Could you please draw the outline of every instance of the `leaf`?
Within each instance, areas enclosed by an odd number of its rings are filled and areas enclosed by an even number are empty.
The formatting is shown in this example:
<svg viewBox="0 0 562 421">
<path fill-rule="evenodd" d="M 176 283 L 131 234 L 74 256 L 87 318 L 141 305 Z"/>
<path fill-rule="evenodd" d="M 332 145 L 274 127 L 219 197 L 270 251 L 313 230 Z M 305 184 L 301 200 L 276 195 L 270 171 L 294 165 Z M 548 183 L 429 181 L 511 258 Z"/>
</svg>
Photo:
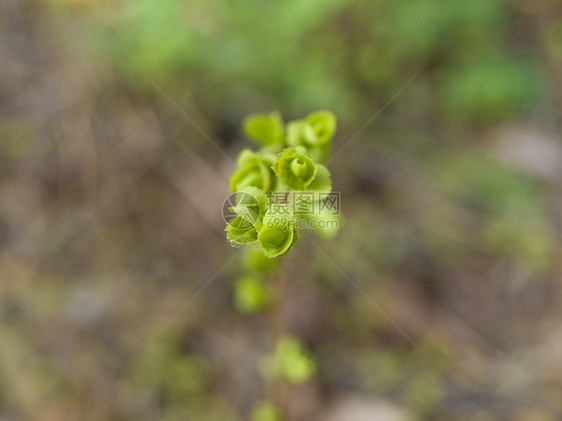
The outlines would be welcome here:
<svg viewBox="0 0 562 421">
<path fill-rule="evenodd" d="M 252 186 L 266 192 L 273 188 L 275 184 L 275 179 L 271 167 L 276 159 L 270 154 L 258 154 L 245 148 L 239 155 L 237 162 L 238 168 L 231 177 L 230 182 L 230 188 L 231 192 L 236 192 L 246 187 Z"/>
<path fill-rule="evenodd" d="M 324 145 L 317 147 L 308 147 L 307 152 L 308 156 L 315 162 L 322 163 L 326 162 L 331 152 L 332 147 L 330 142 Z"/>
<path fill-rule="evenodd" d="M 336 118 L 334 114 L 328 111 L 320 111 L 308 115 L 306 119 L 307 124 L 311 127 L 313 135 L 309 135 L 305 137 L 306 142 L 311 146 L 324 146 L 329 142 L 335 133 L 336 129 Z M 307 130 L 307 134 L 311 131 Z"/>
<path fill-rule="evenodd" d="M 289 123 L 287 127 L 287 143 L 291 146 L 303 145 L 307 147 L 321 147 L 327 145 L 330 141 L 335 133 L 336 129 L 336 119 L 333 113 L 326 111 L 319 111 L 308 115 L 305 120 L 297 120 Z"/>
<path fill-rule="evenodd" d="M 313 128 L 304 120 L 296 120 L 288 123 L 287 128 L 287 145 L 295 147 L 293 146 L 303 145 L 307 143 L 305 140 L 306 138 L 314 136 Z"/>
<path fill-rule="evenodd" d="M 315 162 L 321 163 L 326 161 L 331 151 L 331 143 L 329 142 L 323 143 L 318 141 L 313 127 L 306 120 L 299 120 L 288 123 L 287 130 L 287 143 L 289 146 L 302 148 L 301 153 L 307 154 Z"/>
<path fill-rule="evenodd" d="M 268 114 L 255 114 L 250 116 L 245 119 L 243 125 L 245 134 L 251 139 L 257 143 L 266 146 L 271 146 L 275 145 L 282 146 L 284 142 L 284 127 L 283 122 L 279 113 L 275 111 Z"/>
<path fill-rule="evenodd" d="M 330 192 L 332 189 L 332 185 L 331 176 L 329 170 L 325 166 L 320 164 L 316 164 L 317 171 L 315 176 L 312 182 L 307 186 L 307 190 L 311 191 L 322 192 Z"/>
</svg>

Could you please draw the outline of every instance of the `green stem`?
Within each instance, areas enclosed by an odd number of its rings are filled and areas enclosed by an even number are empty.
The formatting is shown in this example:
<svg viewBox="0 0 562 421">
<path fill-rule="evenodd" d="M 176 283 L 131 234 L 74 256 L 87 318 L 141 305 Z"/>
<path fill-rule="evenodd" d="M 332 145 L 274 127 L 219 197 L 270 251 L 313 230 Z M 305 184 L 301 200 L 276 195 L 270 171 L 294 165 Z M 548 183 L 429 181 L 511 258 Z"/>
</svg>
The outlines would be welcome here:
<svg viewBox="0 0 562 421">
<path fill-rule="evenodd" d="M 270 348 L 272 355 L 276 354 L 277 347 L 285 332 L 284 314 L 286 293 L 287 279 L 285 268 L 283 264 L 280 264 L 272 279 L 274 287 L 274 291 L 275 301 L 271 309 L 270 316 Z M 268 388 L 269 399 L 279 408 L 282 413 L 285 413 L 286 407 L 287 383 L 281 378 L 274 377 L 269 381 Z"/>
</svg>

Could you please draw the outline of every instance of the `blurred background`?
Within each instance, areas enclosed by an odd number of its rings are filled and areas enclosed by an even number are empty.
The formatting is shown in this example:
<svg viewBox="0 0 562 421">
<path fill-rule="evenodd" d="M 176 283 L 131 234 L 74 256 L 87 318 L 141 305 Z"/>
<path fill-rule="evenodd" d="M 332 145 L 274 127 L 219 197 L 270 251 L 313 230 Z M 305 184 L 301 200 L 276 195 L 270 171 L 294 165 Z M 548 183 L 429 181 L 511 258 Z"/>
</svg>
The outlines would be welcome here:
<svg viewBox="0 0 562 421">
<path fill-rule="evenodd" d="M 330 164 L 336 190 L 341 192 L 345 221 L 335 240 L 316 240 L 330 259 L 318 252 L 306 235 L 286 259 L 289 282 L 284 312 L 287 329 L 302 340 L 319 367 L 313 380 L 288 389 L 288 421 L 397 421 L 401 420 L 542 421 L 562 420 L 562 137 L 562 4 L 557 0 L 129 0 L 0 0 L 0 421 L 178 420 L 227 421 L 249 420 L 250 409 L 266 393 L 256 362 L 267 350 L 264 316 L 241 314 L 233 305 L 233 281 L 241 272 L 239 260 L 225 240 L 222 207 L 234 158 L 248 143 L 239 131 L 242 119 L 249 113 L 279 110 L 288 121 L 320 109 L 332 110 L 339 119 L 334 151 L 348 144 Z M 412 345 L 371 303 L 375 301 L 416 343 Z M 358 292 L 343 272 L 364 289 L 370 300 Z"/>
</svg>

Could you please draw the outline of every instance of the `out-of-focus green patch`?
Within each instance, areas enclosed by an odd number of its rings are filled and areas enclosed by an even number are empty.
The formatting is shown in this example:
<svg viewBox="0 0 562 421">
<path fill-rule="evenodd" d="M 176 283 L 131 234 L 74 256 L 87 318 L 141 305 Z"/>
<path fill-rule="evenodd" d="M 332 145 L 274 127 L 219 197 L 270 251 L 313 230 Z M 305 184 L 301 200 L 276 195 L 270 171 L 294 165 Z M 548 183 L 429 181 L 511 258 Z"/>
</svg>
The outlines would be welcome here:
<svg viewBox="0 0 562 421">
<path fill-rule="evenodd" d="M 265 356 L 260 362 L 260 369 L 265 378 L 280 378 L 295 384 L 306 382 L 313 376 L 316 371 L 316 364 L 311 355 L 306 351 L 301 343 L 297 338 L 287 335 L 280 340 L 273 355 Z"/>
<path fill-rule="evenodd" d="M 408 244 L 408 234 L 403 224 L 398 220 L 393 220 L 375 209 L 367 207 L 360 203 L 356 204 L 343 202 L 341 206 L 346 206 L 346 222 L 345 229 L 338 234 L 338 246 L 330 250 L 330 254 L 344 267 L 353 266 L 355 273 L 361 273 L 373 275 L 373 269 L 379 274 L 393 273 L 399 265 L 407 252 Z M 332 270 L 329 266 L 325 269 Z M 343 244 L 348 246 L 340 246 Z"/>
<path fill-rule="evenodd" d="M 268 258 L 259 248 L 255 247 L 244 247 L 242 254 L 242 267 L 245 271 L 268 272 L 276 268 L 278 264 L 278 260 Z"/>
<path fill-rule="evenodd" d="M 267 308 L 272 301 L 272 294 L 267 284 L 262 280 L 255 276 L 247 275 L 235 281 L 234 290 L 234 302 L 237 309 L 238 310 L 243 313 L 255 313 Z"/>
<path fill-rule="evenodd" d="M 543 270 L 552 262 L 556 247 L 556 242 L 553 236 L 554 230 L 547 217 L 547 203 L 544 189 L 539 181 L 512 168 L 506 167 L 487 156 L 464 150 L 454 154 L 450 153 L 435 155 L 432 160 L 431 167 L 434 172 L 433 182 L 439 192 L 440 201 L 433 201 L 424 212 L 423 226 L 428 229 L 426 237 L 429 245 L 435 246 L 432 254 L 442 261 L 448 255 L 456 261 L 463 262 L 458 259 L 476 247 L 490 252 L 510 255 L 532 269 Z"/>
<path fill-rule="evenodd" d="M 242 421 L 234 412 L 225 401 L 219 398 L 211 396 L 203 396 L 199 399 L 191 401 L 180 402 L 172 406 L 168 406 L 162 415 L 158 417 L 158 421 L 177 421 L 194 420 L 217 421 Z"/>
<path fill-rule="evenodd" d="M 384 331 L 388 328 L 388 324 L 384 317 L 368 304 L 364 297 L 353 289 L 349 298 L 345 300 L 340 300 L 340 304 L 336 312 L 335 323 L 341 335 L 349 340 L 358 341 L 368 341 L 372 339 L 374 333 Z M 371 284 L 364 284 L 363 287 L 370 297 L 377 297 L 377 302 L 385 303 L 389 301 L 389 289 L 384 281 L 384 280 Z"/>
<path fill-rule="evenodd" d="M 522 411 L 513 417 L 513 421 L 555 421 L 556 419 L 555 415 L 550 414 L 543 409 L 535 408 L 529 408 Z"/>
<path fill-rule="evenodd" d="M 34 138 L 32 137 L 28 128 L 22 123 L 13 120 L 5 119 L 0 116 L 0 159 L 9 159 L 7 160 L 17 159 L 26 155 L 32 151 L 35 146 Z"/>
<path fill-rule="evenodd" d="M 450 347 L 446 340 L 436 335 L 429 335 L 418 343 L 415 349 L 408 356 L 405 350 L 399 348 L 385 349 L 375 349 L 355 358 L 355 373 L 362 387 L 373 392 L 398 396 L 400 402 L 416 414 L 422 414 L 432 410 L 442 399 L 445 393 L 444 388 L 444 376 L 452 357 Z"/>
<path fill-rule="evenodd" d="M 440 90 L 441 104 L 444 112 L 452 117 L 467 121 L 475 120 L 485 122 L 493 122 L 513 116 L 532 105 L 543 89 L 541 85 L 543 79 L 537 66 L 529 59 L 502 59 L 495 56 L 493 58 L 452 66 L 443 71 L 443 83 Z"/>
<path fill-rule="evenodd" d="M 385 351 L 381 349 L 370 352 L 358 360 L 356 366 L 356 372 L 363 387 L 367 389 L 381 392 L 385 392 L 397 387 L 403 380 L 405 376 L 404 353 L 399 350 Z"/>
<path fill-rule="evenodd" d="M 404 401 L 409 407 L 414 409 L 418 412 L 424 413 L 433 409 L 438 405 L 445 395 L 444 385 L 440 376 L 430 371 L 418 374 L 408 382 L 404 391 Z"/>
<path fill-rule="evenodd" d="M 549 267 L 556 255 L 557 247 L 557 242 L 554 236 L 554 230 L 544 218 L 540 218 L 539 215 L 528 217 L 523 216 L 518 219 L 517 215 L 509 214 L 490 220 L 487 224 L 484 231 L 484 237 L 491 250 L 498 253 L 505 253 L 511 256 L 519 262 L 534 270 L 543 270 Z"/>
<path fill-rule="evenodd" d="M 423 413 L 432 410 L 443 398 L 445 394 L 444 386 L 442 378 L 434 372 L 429 370 L 419 373 L 408 381 L 405 388 L 403 397 L 404 401 L 409 407 L 414 409 L 418 412 Z"/>
<path fill-rule="evenodd" d="M 157 339 L 148 343 L 144 348 L 143 353 L 133 366 L 133 375 L 136 380 L 136 384 L 147 393 L 155 395 L 162 395 L 170 402 L 178 402 L 205 394 L 211 383 L 211 373 L 203 357 L 193 354 L 186 354 L 181 351 L 179 344 L 179 338 L 161 334 Z"/>
<path fill-rule="evenodd" d="M 504 166 L 483 155 L 466 150 L 460 150 L 454 153 L 443 153 L 434 156 L 431 163 L 437 189 L 450 198 L 478 207 L 494 213 L 535 212 L 542 210 L 545 205 L 544 193 L 537 181 L 513 169 Z"/>
<path fill-rule="evenodd" d="M 547 53 L 552 57 L 557 60 L 562 60 L 562 23 L 558 22 L 548 25 L 545 29 L 543 33 L 543 40 Z"/>
<path fill-rule="evenodd" d="M 437 53 L 447 52 L 455 56 L 466 55 L 467 51 L 459 46 L 471 48 L 472 51 L 494 44 L 494 38 L 489 36 L 496 33 L 501 27 L 499 22 L 505 12 L 502 2 L 498 0 L 462 0 L 451 2 L 444 0 L 415 0 L 411 1 L 393 1 L 395 18 L 394 25 L 389 28 L 399 50 L 405 54 L 426 58 Z M 481 43 L 485 38 L 487 43 Z"/>
<path fill-rule="evenodd" d="M 416 0 L 376 1 L 352 0 L 261 2 L 193 1 L 187 4 L 179 0 L 128 0 L 117 7 L 109 1 L 90 6 L 94 12 L 82 17 L 85 21 L 84 47 L 96 50 L 99 57 L 116 68 L 130 86 L 146 88 L 145 74 L 178 91 L 172 96 L 176 99 L 193 90 L 205 90 L 207 101 L 221 103 L 224 98 L 235 98 L 241 93 L 258 92 L 284 104 L 284 108 L 297 112 L 321 108 L 331 108 L 346 122 L 363 115 L 366 102 L 371 106 L 373 98 L 383 102 L 395 93 L 413 73 L 438 63 L 438 70 L 447 76 L 437 86 L 446 115 L 484 123 L 512 116 L 531 103 L 539 93 L 535 59 L 491 61 L 485 58 L 511 54 L 504 34 L 514 7 L 503 0 Z M 421 108 L 433 107 L 435 96 L 425 97 L 414 101 Z"/>
<path fill-rule="evenodd" d="M 204 357 L 197 354 L 185 353 L 181 348 L 181 336 L 175 333 L 163 332 L 144 346 L 144 351 L 131 367 L 130 377 L 134 388 L 138 395 L 148 400 L 162 400 L 165 404 L 166 409 L 157 419 L 164 421 L 177 421 L 189 419 L 199 419 L 213 421 L 240 421 L 231 406 L 220 397 L 214 394 L 210 388 L 212 383 L 212 375 L 209 366 Z"/>
<path fill-rule="evenodd" d="M 434 333 L 427 335 L 417 343 L 416 347 L 409 356 L 409 365 L 418 369 L 424 369 L 430 366 L 434 372 L 442 372 L 448 367 L 454 356 L 452 347 L 446 338 L 438 334 Z"/>
<path fill-rule="evenodd" d="M 419 211 L 419 237 L 423 239 L 424 248 L 433 261 L 444 267 L 458 267 L 463 265 L 466 258 L 470 256 L 473 251 L 471 246 L 478 238 L 478 233 L 471 228 L 469 222 L 462 213 L 463 208 L 458 206 L 454 201 L 450 201 L 439 195 L 432 200 L 427 200 Z"/>
<path fill-rule="evenodd" d="M 281 421 L 282 419 L 281 413 L 279 409 L 272 402 L 268 401 L 262 401 L 255 405 L 252 411 L 251 417 L 251 421 Z"/>
</svg>

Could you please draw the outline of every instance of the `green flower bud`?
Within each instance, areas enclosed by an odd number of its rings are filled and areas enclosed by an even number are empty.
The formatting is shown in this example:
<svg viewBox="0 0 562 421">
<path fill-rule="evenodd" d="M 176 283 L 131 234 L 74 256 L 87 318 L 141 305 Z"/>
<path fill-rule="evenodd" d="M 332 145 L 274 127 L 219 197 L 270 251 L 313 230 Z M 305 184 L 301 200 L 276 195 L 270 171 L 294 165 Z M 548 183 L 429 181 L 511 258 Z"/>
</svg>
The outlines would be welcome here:
<svg viewBox="0 0 562 421">
<path fill-rule="evenodd" d="M 268 284 L 266 284 L 260 279 L 253 276 L 245 276 L 236 280 L 234 287 L 234 302 L 237 309 L 244 313 L 256 313 L 266 308 L 271 303 L 272 299 L 271 292 Z"/>
<path fill-rule="evenodd" d="M 307 165 L 302 158 L 295 158 L 291 163 L 291 171 L 298 177 L 304 177 L 307 175 L 308 171 Z"/>
<path fill-rule="evenodd" d="M 298 238 L 296 230 L 296 218 L 290 213 L 290 205 L 280 205 L 274 209 L 270 209 L 264 216 L 262 226 L 258 234 L 258 240 L 265 256 L 272 258 L 286 254 L 289 250 L 296 242 Z"/>
<path fill-rule="evenodd" d="M 308 144 L 307 139 L 313 138 L 314 136 L 313 128 L 304 120 L 298 120 L 288 123 L 287 128 L 287 144 L 290 146 L 295 146 Z"/>
<path fill-rule="evenodd" d="M 316 174 L 316 167 L 313 161 L 308 157 L 302 153 L 300 153 L 294 148 L 287 148 L 280 153 L 274 166 L 274 171 L 284 185 L 293 190 L 305 190 L 307 187 L 313 180 Z"/>
<path fill-rule="evenodd" d="M 304 138 L 310 146 L 322 146 L 327 144 L 331 139 L 335 133 L 336 129 L 336 119 L 333 113 L 326 111 L 320 111 L 307 115 L 306 121 L 312 129 L 313 136 L 308 135 Z M 307 130 L 307 134 L 311 131 Z"/>
<path fill-rule="evenodd" d="M 257 240 L 257 231 L 255 226 L 243 216 L 238 216 L 228 223 L 225 229 L 227 233 L 227 239 L 234 243 L 239 244 L 251 244 Z"/>
<path fill-rule="evenodd" d="M 253 186 L 249 186 L 242 189 L 236 193 L 236 201 L 235 206 L 229 208 L 230 211 L 242 217 L 252 224 L 258 231 L 261 227 L 262 221 L 268 207 L 268 202 L 269 200 L 266 194 L 261 190 Z"/>
<path fill-rule="evenodd" d="M 322 143 L 317 141 L 317 137 L 312 126 L 305 120 L 300 120 L 289 123 L 287 127 L 287 144 L 294 147 L 301 146 L 305 148 L 306 154 L 316 162 L 325 162 L 327 159 L 331 151 L 331 142 Z"/>
<path fill-rule="evenodd" d="M 260 369 L 266 378 L 282 378 L 292 383 L 298 384 L 308 381 L 314 374 L 316 370 L 316 363 L 297 338 L 287 335 L 280 340 L 273 355 L 266 356 L 260 363 Z"/>
<path fill-rule="evenodd" d="M 231 177 L 230 182 L 230 188 L 231 192 L 236 192 L 248 186 L 253 186 L 265 192 L 273 188 L 275 184 L 275 179 L 271 168 L 276 158 L 272 155 L 255 153 L 245 148 L 240 154 L 237 161 L 238 168 Z"/>
<path fill-rule="evenodd" d="M 292 146 L 301 145 L 308 147 L 321 147 L 327 145 L 335 133 L 336 129 L 336 119 L 333 113 L 326 111 L 322 111 L 310 114 L 305 119 L 292 122 L 287 125 L 287 143 Z"/>
<path fill-rule="evenodd" d="M 280 114 L 276 111 L 274 111 L 269 114 L 257 114 L 251 115 L 245 119 L 243 124 L 245 134 L 251 139 L 257 143 L 266 146 L 282 146 L 284 142 L 284 126 Z"/>
</svg>

